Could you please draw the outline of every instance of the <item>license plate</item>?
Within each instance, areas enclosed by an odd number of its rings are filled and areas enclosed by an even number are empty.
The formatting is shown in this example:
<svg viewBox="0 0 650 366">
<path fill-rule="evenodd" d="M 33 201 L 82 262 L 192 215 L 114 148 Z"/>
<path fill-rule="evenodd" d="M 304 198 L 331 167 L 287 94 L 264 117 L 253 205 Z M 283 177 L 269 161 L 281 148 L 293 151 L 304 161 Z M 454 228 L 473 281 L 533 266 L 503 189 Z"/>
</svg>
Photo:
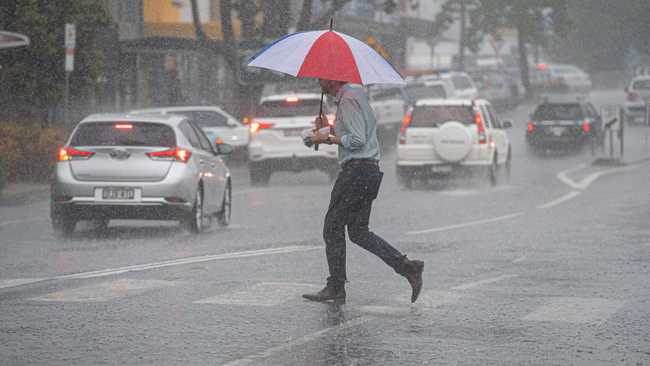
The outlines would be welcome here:
<svg viewBox="0 0 650 366">
<path fill-rule="evenodd" d="M 284 136 L 287 137 L 298 137 L 301 135 L 302 129 L 285 129 L 284 132 Z"/>
<path fill-rule="evenodd" d="M 564 127 L 552 127 L 551 130 L 552 134 L 556 136 L 561 136 L 563 133 L 565 129 Z"/>
<path fill-rule="evenodd" d="M 102 189 L 102 199 L 107 200 L 133 200 L 135 197 L 135 189 L 127 187 L 106 187 Z"/>
<path fill-rule="evenodd" d="M 433 166 L 432 165 L 431 170 L 433 173 L 449 173 L 452 171 L 452 167 L 450 166 Z"/>
</svg>

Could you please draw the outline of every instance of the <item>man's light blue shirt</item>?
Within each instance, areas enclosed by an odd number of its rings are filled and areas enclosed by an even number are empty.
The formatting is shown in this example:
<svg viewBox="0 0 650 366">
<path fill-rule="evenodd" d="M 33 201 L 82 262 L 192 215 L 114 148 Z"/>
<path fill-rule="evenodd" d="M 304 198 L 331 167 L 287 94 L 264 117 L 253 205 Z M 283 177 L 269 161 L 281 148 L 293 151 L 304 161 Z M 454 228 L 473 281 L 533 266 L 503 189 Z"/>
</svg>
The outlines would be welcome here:
<svg viewBox="0 0 650 366">
<path fill-rule="evenodd" d="M 377 136 L 377 123 L 367 95 L 363 87 L 351 84 L 346 84 L 339 89 L 336 98 L 337 109 L 335 123 L 335 133 L 341 140 L 341 144 L 338 148 L 339 164 L 342 164 L 352 159 L 367 159 L 380 160 L 380 154 Z"/>
</svg>

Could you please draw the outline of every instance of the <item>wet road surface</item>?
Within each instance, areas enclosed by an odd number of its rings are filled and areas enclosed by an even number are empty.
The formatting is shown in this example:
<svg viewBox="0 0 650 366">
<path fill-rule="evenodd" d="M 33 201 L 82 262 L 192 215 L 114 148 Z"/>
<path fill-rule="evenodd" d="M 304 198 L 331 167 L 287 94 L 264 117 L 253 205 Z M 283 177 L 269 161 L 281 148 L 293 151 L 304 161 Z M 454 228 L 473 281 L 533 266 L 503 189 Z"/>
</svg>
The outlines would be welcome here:
<svg viewBox="0 0 650 366">
<path fill-rule="evenodd" d="M 621 168 L 594 167 L 590 151 L 539 156 L 525 150 L 524 136 L 530 105 L 502 114 L 516 125 L 508 131 L 513 148 L 512 177 L 492 187 L 483 179 L 455 179 L 405 190 L 397 185 L 394 172 L 395 155 L 389 150 L 382 160 L 385 179 L 371 219 L 371 228 L 411 257 L 425 260 L 425 286 L 418 302 L 411 306 L 408 283 L 379 260 L 353 244 L 348 245 L 348 303 L 341 307 L 304 301 L 299 295 L 320 289 L 327 272 L 320 232 L 331 186 L 325 174 L 317 172 L 275 174 L 268 187 L 250 187 L 245 163 L 232 166 L 234 191 L 232 225 L 224 230 L 214 226 L 200 236 L 189 235 L 174 223 L 114 221 L 104 233 L 84 223 L 70 239 L 58 239 L 51 233 L 46 197 L 21 206 L 0 207 L 0 354 L 4 364 L 85 365 L 89 364 L 222 365 L 364 365 L 513 364 L 640 365 L 650 363 L 650 292 L 646 284 L 650 268 L 649 194 L 650 162 L 641 159 L 648 156 L 641 128 L 628 129 L 629 164 Z M 620 95 L 613 93 L 593 93 L 594 101 L 605 103 Z"/>
</svg>

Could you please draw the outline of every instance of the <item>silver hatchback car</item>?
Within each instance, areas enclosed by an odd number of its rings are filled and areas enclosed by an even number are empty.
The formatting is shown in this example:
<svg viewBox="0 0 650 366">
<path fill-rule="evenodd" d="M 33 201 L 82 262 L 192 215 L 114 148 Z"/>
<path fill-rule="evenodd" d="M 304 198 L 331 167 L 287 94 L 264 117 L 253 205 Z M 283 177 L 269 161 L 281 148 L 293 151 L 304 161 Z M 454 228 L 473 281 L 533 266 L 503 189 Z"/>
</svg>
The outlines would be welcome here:
<svg viewBox="0 0 650 366">
<path fill-rule="evenodd" d="M 75 128 L 66 144 L 58 149 L 56 169 L 51 188 L 51 222 L 56 233 L 67 234 L 73 232 L 77 222 L 83 220 L 97 220 L 105 227 L 110 219 L 180 220 L 191 232 L 198 233 L 202 231 L 207 220 L 215 218 L 221 226 L 229 225 L 231 212 L 231 178 L 229 170 L 222 160 L 222 156 L 232 152 L 232 146 L 225 144 L 213 145 L 201 130 L 186 117 L 178 115 L 153 115 L 99 114 L 84 118 Z"/>
</svg>

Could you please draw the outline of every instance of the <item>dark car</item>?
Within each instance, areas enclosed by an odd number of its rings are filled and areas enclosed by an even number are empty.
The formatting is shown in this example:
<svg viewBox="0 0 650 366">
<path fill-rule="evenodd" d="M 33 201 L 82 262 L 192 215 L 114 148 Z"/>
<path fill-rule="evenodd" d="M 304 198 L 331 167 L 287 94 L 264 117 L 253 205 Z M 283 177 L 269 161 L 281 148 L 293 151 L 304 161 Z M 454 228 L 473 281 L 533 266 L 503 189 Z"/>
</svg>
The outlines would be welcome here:
<svg viewBox="0 0 650 366">
<path fill-rule="evenodd" d="M 596 146 L 602 144 L 603 129 L 601 117 L 592 103 L 583 100 L 565 101 L 545 101 L 537 106 L 527 126 L 526 139 L 529 146 L 541 150 L 579 148 L 586 145 L 590 146 L 593 152 Z"/>
</svg>

